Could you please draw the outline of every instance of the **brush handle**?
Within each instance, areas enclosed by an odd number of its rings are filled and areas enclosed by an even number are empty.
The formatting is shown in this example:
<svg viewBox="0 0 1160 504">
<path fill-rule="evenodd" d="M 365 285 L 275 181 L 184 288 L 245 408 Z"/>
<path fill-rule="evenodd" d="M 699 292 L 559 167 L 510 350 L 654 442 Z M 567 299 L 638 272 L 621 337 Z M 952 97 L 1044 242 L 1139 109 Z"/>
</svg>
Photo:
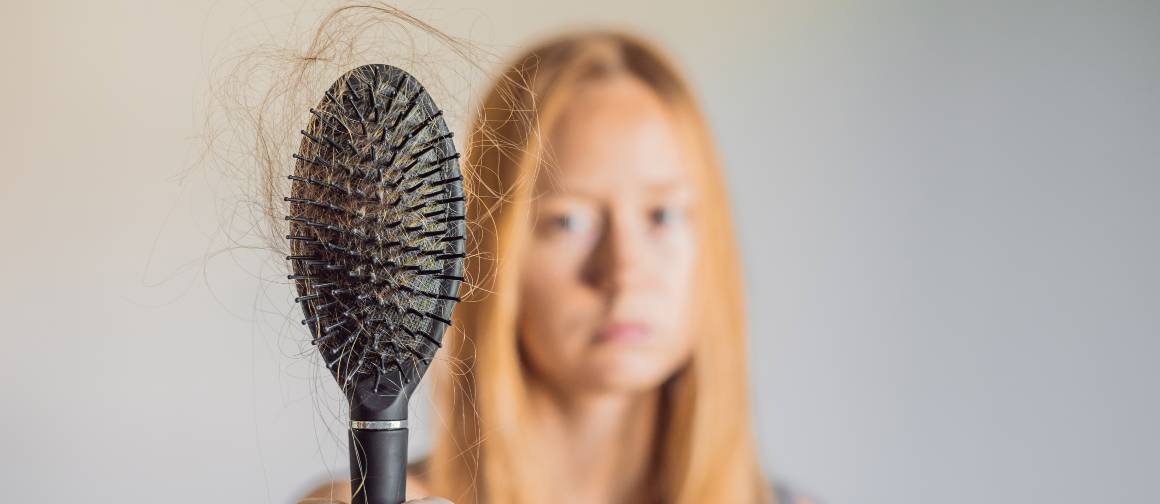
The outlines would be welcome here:
<svg viewBox="0 0 1160 504">
<path fill-rule="evenodd" d="M 402 504 L 405 499 L 408 430 L 404 428 L 385 430 L 377 430 L 350 428 L 349 445 L 351 465 L 352 504 Z"/>
</svg>

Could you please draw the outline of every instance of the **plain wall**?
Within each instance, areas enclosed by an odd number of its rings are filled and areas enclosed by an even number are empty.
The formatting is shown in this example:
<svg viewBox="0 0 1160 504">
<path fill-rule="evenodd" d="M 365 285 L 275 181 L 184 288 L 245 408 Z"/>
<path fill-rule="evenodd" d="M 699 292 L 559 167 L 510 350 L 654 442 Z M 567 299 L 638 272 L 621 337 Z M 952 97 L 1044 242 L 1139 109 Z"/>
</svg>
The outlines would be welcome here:
<svg viewBox="0 0 1160 504">
<path fill-rule="evenodd" d="M 1159 390 L 1160 316 L 1160 2 L 636 2 L 446 1 L 402 3 L 418 17 L 505 54 L 557 28 L 609 21 L 655 37 L 676 54 L 696 84 L 726 159 L 748 280 L 753 397 L 763 460 L 770 474 L 829 503 L 1160 502 Z M 201 154 L 201 107 L 217 59 L 296 22 L 308 27 L 330 2 L 134 2 L 6 2 L 0 9 L 0 111 L 0 213 L 3 217 L 0 304 L 4 330 L 0 358 L 0 496 L 12 502 L 288 502 L 306 487 L 347 469 L 335 387 L 307 358 L 289 288 L 263 286 L 281 264 L 260 252 L 217 253 L 232 205 L 230 180 L 190 170 Z M 416 424 L 433 421 L 420 400 Z"/>
</svg>

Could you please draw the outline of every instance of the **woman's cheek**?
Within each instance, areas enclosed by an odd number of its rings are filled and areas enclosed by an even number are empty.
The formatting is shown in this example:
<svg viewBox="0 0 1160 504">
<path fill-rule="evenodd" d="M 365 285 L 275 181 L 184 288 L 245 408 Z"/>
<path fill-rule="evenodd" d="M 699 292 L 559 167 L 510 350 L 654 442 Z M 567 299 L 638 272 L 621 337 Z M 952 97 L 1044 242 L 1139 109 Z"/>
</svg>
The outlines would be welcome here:
<svg viewBox="0 0 1160 504">
<path fill-rule="evenodd" d="M 659 241 L 659 249 L 660 263 L 664 265 L 666 281 L 673 290 L 680 291 L 686 290 L 691 287 L 689 280 L 692 276 L 695 258 L 695 241 L 692 231 L 685 226 L 679 226 L 667 231 Z"/>
<path fill-rule="evenodd" d="M 668 261 L 666 262 L 669 272 L 666 276 L 666 289 L 670 294 L 669 300 L 673 305 L 674 313 L 679 313 L 686 317 L 690 317 L 694 311 L 691 305 L 694 271 L 696 267 L 696 251 L 695 241 L 691 230 L 681 229 L 672 236 L 669 253 Z M 679 320 L 679 330 L 689 327 L 689 320 Z"/>
<path fill-rule="evenodd" d="M 541 240 L 529 249 L 530 253 L 520 266 L 524 278 L 521 307 L 527 317 L 529 329 L 534 331 L 540 338 L 555 338 L 567 324 L 566 317 L 568 308 L 576 302 L 575 282 L 577 277 L 573 272 L 576 262 L 566 247 L 558 241 L 547 241 Z"/>
</svg>

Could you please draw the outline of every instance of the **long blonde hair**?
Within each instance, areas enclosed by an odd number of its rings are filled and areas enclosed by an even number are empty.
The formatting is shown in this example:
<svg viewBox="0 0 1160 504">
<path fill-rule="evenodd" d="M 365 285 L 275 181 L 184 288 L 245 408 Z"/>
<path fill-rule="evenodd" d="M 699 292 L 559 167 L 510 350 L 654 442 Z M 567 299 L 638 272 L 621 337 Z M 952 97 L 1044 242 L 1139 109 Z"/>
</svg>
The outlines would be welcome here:
<svg viewBox="0 0 1160 504">
<path fill-rule="evenodd" d="M 540 484 L 547 475 L 538 475 L 526 452 L 532 447 L 522 426 L 529 423 L 524 394 L 527 375 L 522 368 L 516 334 L 519 293 L 517 283 L 520 245 L 528 234 L 530 193 L 542 163 L 543 138 L 575 87 L 582 82 L 625 72 L 645 82 L 682 118 L 694 155 L 702 157 L 696 180 L 700 202 L 696 213 L 700 248 L 692 323 L 698 337 L 691 361 L 664 385 L 655 478 L 659 497 L 665 502 L 684 504 L 707 502 L 754 503 L 772 499 L 757 463 L 748 406 L 742 284 L 725 187 L 706 123 L 688 85 L 674 65 L 658 48 L 627 34 L 601 31 L 570 34 L 548 41 L 523 54 L 500 75 L 482 101 L 467 138 L 463 168 L 469 191 L 468 218 L 471 237 L 467 269 L 470 280 L 486 295 L 468 297 L 455 311 L 455 329 L 447 333 L 444 364 L 433 369 L 439 424 L 426 473 L 429 490 L 463 504 L 532 503 L 544 498 Z"/>
</svg>

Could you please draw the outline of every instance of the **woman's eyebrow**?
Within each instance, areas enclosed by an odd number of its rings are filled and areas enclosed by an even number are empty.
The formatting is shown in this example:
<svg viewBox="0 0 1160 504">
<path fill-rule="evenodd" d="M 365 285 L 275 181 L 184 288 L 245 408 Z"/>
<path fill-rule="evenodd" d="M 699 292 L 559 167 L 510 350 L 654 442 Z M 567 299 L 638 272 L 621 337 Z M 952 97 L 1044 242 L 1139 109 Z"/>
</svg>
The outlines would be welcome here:
<svg viewBox="0 0 1160 504">
<path fill-rule="evenodd" d="M 600 196 L 598 192 L 582 186 L 567 186 L 560 184 L 555 186 L 547 188 L 541 193 L 541 197 L 570 197 L 586 199 L 599 199 Z"/>
<path fill-rule="evenodd" d="M 646 189 L 646 193 L 651 197 L 656 198 L 671 196 L 684 196 L 691 193 L 692 189 L 689 184 L 683 183 L 679 181 L 668 181 L 649 185 Z"/>
<path fill-rule="evenodd" d="M 678 181 L 665 181 L 653 183 L 648 185 L 646 190 L 651 193 L 667 193 L 686 189 L 686 186 Z"/>
<path fill-rule="evenodd" d="M 541 197 L 572 197 L 584 199 L 599 199 L 604 196 L 603 192 L 593 190 L 581 184 L 572 185 L 558 184 L 547 188 L 541 193 Z M 683 193 L 689 190 L 688 185 L 678 181 L 667 180 L 648 184 L 641 191 L 648 196 L 663 196 L 675 193 Z"/>
</svg>

